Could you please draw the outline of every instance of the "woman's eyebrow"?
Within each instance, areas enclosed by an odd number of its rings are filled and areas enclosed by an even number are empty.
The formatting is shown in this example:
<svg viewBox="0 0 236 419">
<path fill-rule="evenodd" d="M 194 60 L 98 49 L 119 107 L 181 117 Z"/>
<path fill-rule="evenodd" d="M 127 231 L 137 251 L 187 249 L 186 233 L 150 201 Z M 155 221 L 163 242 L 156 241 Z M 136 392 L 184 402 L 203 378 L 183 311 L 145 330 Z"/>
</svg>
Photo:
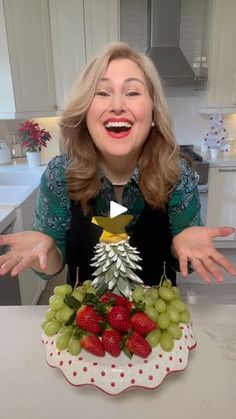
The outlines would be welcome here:
<svg viewBox="0 0 236 419">
<path fill-rule="evenodd" d="M 131 82 L 136 81 L 142 84 L 143 86 L 144 84 L 144 83 L 141 79 L 133 77 L 129 77 L 131 78 L 126 78 L 128 79 L 124 80 L 124 83 L 128 83 Z M 101 82 L 109 82 L 112 80 L 108 78 L 103 77 L 105 78 L 101 78 L 100 81 Z"/>
</svg>

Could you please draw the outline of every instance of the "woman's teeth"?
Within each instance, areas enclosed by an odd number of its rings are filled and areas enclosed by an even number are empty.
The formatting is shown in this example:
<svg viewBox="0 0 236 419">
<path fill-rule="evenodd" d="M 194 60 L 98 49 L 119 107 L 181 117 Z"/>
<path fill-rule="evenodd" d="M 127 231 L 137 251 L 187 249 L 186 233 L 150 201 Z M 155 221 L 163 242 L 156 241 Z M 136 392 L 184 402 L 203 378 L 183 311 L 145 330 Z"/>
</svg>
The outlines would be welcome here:
<svg viewBox="0 0 236 419">
<path fill-rule="evenodd" d="M 128 122 L 122 121 L 112 122 L 114 121 L 109 121 L 106 125 L 105 123 L 105 128 L 109 131 L 113 131 L 118 132 L 127 131 L 132 128 L 132 124 Z"/>
</svg>

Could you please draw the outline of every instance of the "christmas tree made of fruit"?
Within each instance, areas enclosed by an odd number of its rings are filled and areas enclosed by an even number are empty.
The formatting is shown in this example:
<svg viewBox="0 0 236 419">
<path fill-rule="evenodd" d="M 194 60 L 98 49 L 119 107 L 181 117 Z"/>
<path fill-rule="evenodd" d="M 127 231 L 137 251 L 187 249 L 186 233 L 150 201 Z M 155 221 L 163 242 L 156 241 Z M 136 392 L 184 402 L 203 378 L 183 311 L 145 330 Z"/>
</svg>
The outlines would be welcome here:
<svg viewBox="0 0 236 419">
<path fill-rule="evenodd" d="M 86 281 L 81 285 L 76 281 L 74 290 L 70 285 L 66 284 L 55 287 L 54 293 L 49 300 L 49 307 L 42 325 L 45 334 L 50 337 L 55 335 L 56 346 L 59 351 L 66 350 L 72 355 L 78 355 L 81 349 L 101 357 L 108 353 L 114 357 L 118 357 L 122 350 L 129 357 L 135 355 L 144 358 L 148 357 L 154 348 L 159 344 L 164 351 L 169 351 L 173 349 L 175 340 L 180 340 L 183 334 L 179 323 L 189 323 L 190 315 L 186 304 L 181 300 L 178 288 L 172 285 L 165 275 L 165 269 L 159 285 L 155 287 L 145 287 L 142 281 L 134 271 L 141 268 L 138 263 L 141 259 L 137 250 L 129 244 L 129 238 L 125 230 L 126 225 L 131 221 L 132 215 L 121 215 L 114 217 L 94 217 L 91 221 L 104 229 L 99 242 L 95 247 L 95 255 L 90 264 L 96 268 L 94 273 L 95 279 Z"/>
</svg>

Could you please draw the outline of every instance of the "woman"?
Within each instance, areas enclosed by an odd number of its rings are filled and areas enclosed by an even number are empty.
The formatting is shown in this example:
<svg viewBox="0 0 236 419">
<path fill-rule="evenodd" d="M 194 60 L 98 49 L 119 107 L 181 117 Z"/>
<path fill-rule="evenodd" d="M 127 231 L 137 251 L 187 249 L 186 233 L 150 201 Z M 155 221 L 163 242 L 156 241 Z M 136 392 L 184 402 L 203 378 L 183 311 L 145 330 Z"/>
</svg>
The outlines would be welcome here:
<svg viewBox="0 0 236 419">
<path fill-rule="evenodd" d="M 128 208 L 128 213 L 134 217 L 127 229 L 131 244 L 137 247 L 142 257 L 142 274 L 138 273 L 146 284 L 157 284 L 163 271 L 163 265 L 165 261 L 168 276 L 175 282 L 175 256 L 178 261 L 183 276 L 187 276 L 189 262 L 192 267 L 206 282 L 210 282 L 212 276 L 219 282 L 223 280 L 220 266 L 232 274 L 236 274 L 236 268 L 214 248 L 212 242 L 213 237 L 230 235 L 233 229 L 229 227 L 215 228 L 202 227 L 199 212 L 200 208 L 196 182 L 187 161 L 180 158 L 179 149 L 174 138 L 159 77 L 152 63 L 146 56 L 136 53 L 123 43 L 118 43 L 109 46 L 89 64 L 74 88 L 68 104 L 62 116 L 60 123 L 66 154 L 55 158 L 51 161 L 42 177 L 33 230 L 16 234 L 0 237 L 0 245 L 10 245 L 10 251 L 5 255 L 0 257 L 0 275 L 10 271 L 13 276 L 30 266 L 47 278 L 59 272 L 66 262 L 68 266 L 68 282 L 75 283 L 76 268 L 79 267 L 80 281 L 90 279 L 93 271 L 90 262 L 101 232 L 98 227 L 91 223 L 92 216 L 97 215 L 108 216 L 110 200 L 116 201 Z"/>
</svg>

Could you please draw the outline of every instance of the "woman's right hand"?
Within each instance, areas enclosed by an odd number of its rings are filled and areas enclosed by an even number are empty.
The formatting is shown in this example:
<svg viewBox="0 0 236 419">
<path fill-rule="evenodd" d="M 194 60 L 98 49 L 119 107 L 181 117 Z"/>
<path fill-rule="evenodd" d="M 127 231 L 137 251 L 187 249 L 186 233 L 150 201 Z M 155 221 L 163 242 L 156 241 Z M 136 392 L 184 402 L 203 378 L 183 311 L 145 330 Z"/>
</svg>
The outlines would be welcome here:
<svg viewBox="0 0 236 419">
<path fill-rule="evenodd" d="M 44 272 L 47 274 L 53 274 L 57 272 L 62 265 L 62 258 L 57 248 L 54 240 L 49 236 L 43 233 L 36 231 L 26 231 L 17 233 L 5 235 L 0 235 L 0 246 L 4 245 L 9 246 L 9 251 L 0 257 L 0 276 L 10 272 L 13 277 L 27 268 L 31 267 L 38 271 Z"/>
</svg>

